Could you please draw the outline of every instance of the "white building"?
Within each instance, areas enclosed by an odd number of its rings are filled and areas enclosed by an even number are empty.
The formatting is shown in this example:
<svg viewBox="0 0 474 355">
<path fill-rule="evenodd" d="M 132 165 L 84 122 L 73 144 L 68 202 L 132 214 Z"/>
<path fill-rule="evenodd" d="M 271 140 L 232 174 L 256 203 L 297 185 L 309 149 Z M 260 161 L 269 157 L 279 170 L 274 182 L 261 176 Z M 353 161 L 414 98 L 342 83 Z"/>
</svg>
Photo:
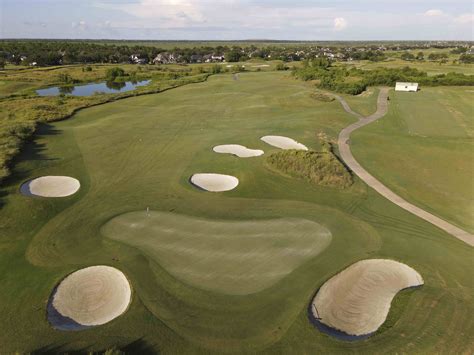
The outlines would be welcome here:
<svg viewBox="0 0 474 355">
<path fill-rule="evenodd" d="M 418 83 L 402 82 L 396 82 L 395 91 L 399 91 L 416 92 L 418 89 Z"/>
</svg>

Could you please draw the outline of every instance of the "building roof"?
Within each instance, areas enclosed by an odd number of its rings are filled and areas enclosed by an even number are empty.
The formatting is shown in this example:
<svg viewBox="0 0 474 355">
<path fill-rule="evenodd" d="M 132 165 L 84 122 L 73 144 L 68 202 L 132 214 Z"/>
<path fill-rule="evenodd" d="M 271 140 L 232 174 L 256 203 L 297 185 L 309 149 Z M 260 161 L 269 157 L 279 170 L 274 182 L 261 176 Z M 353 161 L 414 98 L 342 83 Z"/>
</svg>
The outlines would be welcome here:
<svg viewBox="0 0 474 355">
<path fill-rule="evenodd" d="M 396 85 L 414 86 L 417 86 L 418 84 L 419 83 L 405 82 L 396 82 Z"/>
</svg>

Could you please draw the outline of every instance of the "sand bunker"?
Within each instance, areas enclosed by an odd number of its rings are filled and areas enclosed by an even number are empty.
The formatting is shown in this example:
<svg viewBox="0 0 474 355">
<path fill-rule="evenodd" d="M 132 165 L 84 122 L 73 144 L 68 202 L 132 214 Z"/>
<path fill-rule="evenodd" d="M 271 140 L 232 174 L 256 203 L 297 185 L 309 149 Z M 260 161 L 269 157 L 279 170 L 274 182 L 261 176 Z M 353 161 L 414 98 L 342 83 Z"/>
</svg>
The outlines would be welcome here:
<svg viewBox="0 0 474 355">
<path fill-rule="evenodd" d="M 265 137 L 261 137 L 261 140 L 270 145 L 283 149 L 291 149 L 304 150 L 308 150 L 308 148 L 304 145 L 290 138 L 282 136 L 263 136 Z"/>
<path fill-rule="evenodd" d="M 78 330 L 92 326 L 104 324 L 119 316 L 126 311 L 131 299 L 131 289 L 128 280 L 122 272 L 112 267 L 102 265 L 84 268 L 67 276 L 57 287 L 53 292 L 48 308 L 48 320 L 55 328 L 63 330 Z"/>
<path fill-rule="evenodd" d="M 220 192 L 232 190 L 238 186 L 239 182 L 237 178 L 233 176 L 220 174 L 210 173 L 199 173 L 192 176 L 190 180 L 192 184 L 198 187 L 207 191 L 214 192 Z"/>
<path fill-rule="evenodd" d="M 244 146 L 235 144 L 229 144 L 227 145 L 223 145 L 215 146 L 213 149 L 214 152 L 221 153 L 226 153 L 235 155 L 242 158 L 252 157 L 259 156 L 264 154 L 263 150 L 254 149 L 250 149 Z"/>
<path fill-rule="evenodd" d="M 231 221 L 227 220 L 205 219 L 171 213 L 143 210 L 123 214 L 113 218 L 102 227 L 101 232 L 104 236 L 131 246 L 139 250 L 150 259 L 157 263 L 178 279 L 195 287 L 220 293 L 245 295 L 258 292 L 275 284 L 291 273 L 301 265 L 320 254 L 330 245 L 332 238 L 331 232 L 324 226 L 312 221 L 299 218 L 286 218 Z"/>
<path fill-rule="evenodd" d="M 419 273 L 407 265 L 391 260 L 375 259 L 357 262 L 330 279 L 322 286 L 315 297 L 311 306 L 313 315 L 317 320 L 325 325 L 350 335 L 361 336 L 370 334 L 376 331 L 385 321 L 389 311 L 391 302 L 394 297 L 401 289 L 423 285 L 423 280 Z"/>
<path fill-rule="evenodd" d="M 43 176 L 28 181 L 23 184 L 20 189 L 21 193 L 27 196 L 56 197 L 64 197 L 72 195 L 78 191 L 80 187 L 80 182 L 76 179 L 71 177 L 63 176 Z"/>
</svg>

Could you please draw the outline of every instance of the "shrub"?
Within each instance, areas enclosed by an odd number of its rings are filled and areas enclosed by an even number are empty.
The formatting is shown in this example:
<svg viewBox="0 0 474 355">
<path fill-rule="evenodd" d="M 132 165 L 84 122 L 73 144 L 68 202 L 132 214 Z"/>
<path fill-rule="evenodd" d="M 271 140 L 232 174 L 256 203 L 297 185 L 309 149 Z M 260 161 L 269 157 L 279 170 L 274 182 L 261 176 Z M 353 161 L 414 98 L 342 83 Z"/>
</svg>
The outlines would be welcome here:
<svg viewBox="0 0 474 355">
<path fill-rule="evenodd" d="M 323 152 L 296 150 L 285 150 L 272 154 L 267 157 L 267 163 L 272 168 L 294 177 L 300 178 L 316 185 L 328 186 L 343 189 L 349 187 L 354 182 L 351 174 L 347 169 L 332 152 L 329 148 Z"/>
<path fill-rule="evenodd" d="M 125 72 L 122 68 L 118 67 L 114 67 L 109 69 L 106 71 L 106 77 L 107 81 L 114 81 L 116 78 L 125 76 Z"/>
</svg>

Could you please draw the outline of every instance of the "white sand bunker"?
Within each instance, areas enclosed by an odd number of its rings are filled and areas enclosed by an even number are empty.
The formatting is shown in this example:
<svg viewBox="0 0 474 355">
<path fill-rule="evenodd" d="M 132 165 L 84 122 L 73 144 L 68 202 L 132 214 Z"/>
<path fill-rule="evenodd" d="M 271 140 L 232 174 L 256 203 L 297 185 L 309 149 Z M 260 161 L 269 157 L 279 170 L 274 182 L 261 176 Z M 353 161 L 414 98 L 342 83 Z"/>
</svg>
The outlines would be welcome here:
<svg viewBox="0 0 474 355">
<path fill-rule="evenodd" d="M 263 136 L 265 137 L 261 137 L 261 140 L 270 145 L 283 149 L 291 149 L 304 150 L 308 150 L 308 148 L 304 145 L 290 138 L 282 136 Z"/>
<path fill-rule="evenodd" d="M 190 180 L 192 184 L 207 191 L 214 192 L 220 192 L 232 190 L 238 186 L 239 182 L 237 178 L 233 176 L 220 174 L 210 173 L 199 173 L 192 176 Z"/>
<path fill-rule="evenodd" d="M 263 150 L 254 149 L 250 149 L 244 146 L 235 144 L 229 144 L 225 145 L 219 145 L 214 147 L 212 151 L 219 153 L 226 153 L 235 155 L 242 158 L 253 157 L 260 156 L 264 154 Z"/>
<path fill-rule="evenodd" d="M 409 266 L 392 260 L 378 259 L 371 259 L 357 262 L 330 279 L 322 286 L 315 297 L 311 306 L 313 315 L 316 319 L 325 325 L 350 335 L 360 336 L 370 334 L 376 331 L 385 321 L 389 311 L 391 302 L 394 297 L 401 289 L 423 285 L 423 280 L 420 274 Z"/>
<path fill-rule="evenodd" d="M 78 191 L 80 187 L 80 182 L 76 179 L 71 177 L 65 176 L 43 176 L 28 181 L 23 184 L 20 189 L 21 193 L 27 196 L 56 197 L 64 197 L 72 195 Z"/>
<path fill-rule="evenodd" d="M 100 265 L 85 268 L 77 271 L 66 277 L 58 286 L 53 293 L 48 308 L 48 318 L 50 322 L 55 328 L 65 330 L 77 330 L 106 323 L 121 315 L 126 311 L 131 299 L 131 290 L 130 285 L 125 275 L 119 270 L 108 266 Z"/>
</svg>

